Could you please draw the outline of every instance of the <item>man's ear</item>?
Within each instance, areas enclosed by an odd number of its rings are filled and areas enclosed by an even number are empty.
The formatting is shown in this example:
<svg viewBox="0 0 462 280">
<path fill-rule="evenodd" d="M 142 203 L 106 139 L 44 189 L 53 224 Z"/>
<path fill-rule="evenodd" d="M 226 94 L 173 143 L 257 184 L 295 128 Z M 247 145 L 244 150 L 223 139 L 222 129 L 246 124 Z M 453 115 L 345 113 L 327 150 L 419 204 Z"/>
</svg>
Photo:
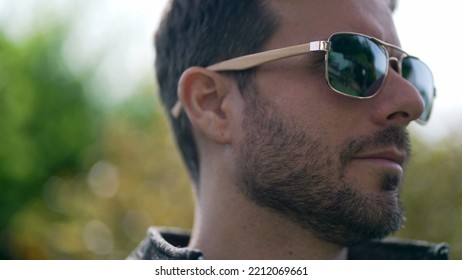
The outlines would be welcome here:
<svg viewBox="0 0 462 280">
<path fill-rule="evenodd" d="M 190 67 L 181 76 L 178 87 L 178 96 L 184 110 L 188 116 L 193 126 L 207 138 L 219 144 L 228 144 L 230 139 L 228 112 L 223 107 L 223 103 L 229 91 L 229 81 L 221 75 L 213 71 L 208 70 L 202 67 Z"/>
</svg>

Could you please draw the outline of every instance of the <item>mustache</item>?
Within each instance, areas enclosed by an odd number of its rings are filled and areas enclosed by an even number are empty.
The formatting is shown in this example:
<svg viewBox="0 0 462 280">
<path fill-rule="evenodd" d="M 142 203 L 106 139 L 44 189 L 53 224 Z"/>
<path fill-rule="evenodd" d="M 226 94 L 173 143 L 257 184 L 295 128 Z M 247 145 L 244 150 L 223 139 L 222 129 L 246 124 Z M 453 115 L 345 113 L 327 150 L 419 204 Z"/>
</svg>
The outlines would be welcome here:
<svg viewBox="0 0 462 280">
<path fill-rule="evenodd" d="M 375 149 L 377 148 L 394 146 L 401 150 L 405 150 L 408 158 L 410 157 L 411 151 L 411 147 L 409 137 L 407 130 L 399 127 L 392 126 L 375 133 L 373 135 L 356 138 L 349 141 L 347 143 L 340 154 L 340 159 L 342 166 L 346 165 L 349 160 L 355 155 L 367 149 Z"/>
</svg>

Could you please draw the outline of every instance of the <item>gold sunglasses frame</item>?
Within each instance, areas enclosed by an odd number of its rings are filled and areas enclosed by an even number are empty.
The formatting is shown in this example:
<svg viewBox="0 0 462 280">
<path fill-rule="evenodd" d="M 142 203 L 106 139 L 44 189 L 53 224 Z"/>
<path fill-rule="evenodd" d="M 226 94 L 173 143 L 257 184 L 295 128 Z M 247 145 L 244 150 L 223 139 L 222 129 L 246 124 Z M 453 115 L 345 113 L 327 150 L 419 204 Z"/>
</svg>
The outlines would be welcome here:
<svg viewBox="0 0 462 280">
<path fill-rule="evenodd" d="M 336 32 L 329 36 L 328 40 L 314 41 L 308 43 L 261 52 L 242 56 L 230 59 L 210 65 L 206 69 L 217 72 L 224 71 L 237 71 L 246 70 L 269 62 L 300 55 L 307 54 L 311 52 L 320 51 L 326 52 L 324 62 L 326 64 L 325 71 L 325 79 L 330 88 L 340 94 L 349 97 L 359 99 L 366 99 L 374 97 L 381 89 L 388 75 L 390 62 L 392 61 L 396 63 L 398 73 L 402 76 L 401 64 L 404 58 L 408 57 L 419 58 L 411 56 L 399 47 L 374 37 L 359 33 L 351 32 Z M 334 88 L 330 83 L 328 77 L 327 56 L 330 49 L 330 41 L 333 36 L 347 34 L 364 37 L 374 42 L 384 50 L 386 57 L 389 62 L 386 66 L 383 82 L 374 94 L 365 97 L 349 95 Z M 178 118 L 182 109 L 182 105 L 179 99 L 172 108 L 170 112 L 174 118 Z M 401 58 L 390 57 L 387 47 L 394 49 L 402 53 Z M 427 122 L 423 120 L 417 119 L 416 121 L 422 124 Z M 436 96 L 434 88 L 434 94 L 433 98 Z"/>
</svg>

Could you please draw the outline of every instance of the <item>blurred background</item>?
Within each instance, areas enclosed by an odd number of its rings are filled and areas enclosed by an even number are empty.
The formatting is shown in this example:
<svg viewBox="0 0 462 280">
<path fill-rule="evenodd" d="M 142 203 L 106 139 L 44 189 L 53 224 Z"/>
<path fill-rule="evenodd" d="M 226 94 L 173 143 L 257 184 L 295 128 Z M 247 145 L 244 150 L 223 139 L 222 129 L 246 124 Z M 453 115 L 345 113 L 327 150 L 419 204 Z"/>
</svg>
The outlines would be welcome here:
<svg viewBox="0 0 462 280">
<path fill-rule="evenodd" d="M 191 228 L 193 216 L 193 202 L 187 176 L 178 155 L 157 97 L 153 69 L 152 35 L 157 25 L 166 0 L 95 0 L 0 0 L 0 259 L 124 259 L 144 236 L 149 225 Z M 458 83 L 462 57 L 450 52 L 462 40 L 454 35 L 462 20 L 456 13 L 456 1 L 442 0 L 437 4 L 429 0 L 402 0 L 395 15 L 396 22 L 403 48 L 426 61 L 433 70 L 438 88 L 438 95 L 432 120 L 427 126 L 410 125 L 414 148 L 414 155 L 403 190 L 403 200 L 406 206 L 408 222 L 398 237 L 450 243 L 452 258 L 462 259 L 462 97 Z"/>
</svg>

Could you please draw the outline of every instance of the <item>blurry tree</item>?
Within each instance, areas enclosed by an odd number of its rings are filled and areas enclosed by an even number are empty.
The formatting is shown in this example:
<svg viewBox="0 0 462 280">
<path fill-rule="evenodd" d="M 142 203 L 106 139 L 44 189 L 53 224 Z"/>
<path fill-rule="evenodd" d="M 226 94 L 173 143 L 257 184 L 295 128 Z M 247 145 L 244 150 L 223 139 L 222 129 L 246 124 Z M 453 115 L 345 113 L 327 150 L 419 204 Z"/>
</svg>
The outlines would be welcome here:
<svg viewBox="0 0 462 280">
<path fill-rule="evenodd" d="M 82 154 L 86 167 L 81 173 L 70 176 L 66 174 L 51 175 L 42 188 L 43 196 L 37 197 L 15 216 L 9 230 L 13 236 L 11 245 L 14 249 L 14 257 L 22 259 L 124 259 L 145 236 L 147 228 L 151 225 L 190 228 L 193 216 L 192 195 L 187 183 L 187 176 L 174 147 L 165 119 L 157 108 L 153 94 L 153 88 L 143 89 L 120 106 L 107 111 L 103 119 L 97 142 L 86 147 Z"/>
<path fill-rule="evenodd" d="M 61 54 L 62 30 L 38 34 L 22 43 L 13 43 L 0 33 L 0 238 L 0 258 L 7 258 L 11 256 L 8 247 L 11 237 L 7 227 L 13 216 L 30 202 L 32 198 L 42 195 L 42 187 L 49 178 L 50 174 L 74 174 L 82 169 L 81 154 L 82 149 L 92 142 L 97 128 L 97 113 L 85 96 L 82 78 L 72 75 L 65 66 Z"/>
<path fill-rule="evenodd" d="M 402 197 L 406 211 L 407 220 L 404 229 L 398 233 L 398 237 L 425 240 L 432 242 L 447 242 L 450 246 L 450 257 L 456 259 L 462 259 L 462 151 L 462 134 L 458 132 L 453 132 L 437 143 L 426 142 L 415 138 L 413 142 L 413 157 L 406 176 Z"/>
<path fill-rule="evenodd" d="M 173 145 L 165 120 L 156 103 L 153 84 L 134 85 L 132 97 L 118 106 L 104 108 L 92 98 L 98 94 L 92 86 L 91 72 L 81 75 L 76 75 L 68 70 L 61 55 L 65 37 L 64 26 L 55 30 L 46 30 L 20 43 L 11 41 L 0 34 L 0 259 L 124 259 L 144 236 L 149 225 L 190 227 L 192 219 L 192 202 L 186 174 Z"/>
</svg>

